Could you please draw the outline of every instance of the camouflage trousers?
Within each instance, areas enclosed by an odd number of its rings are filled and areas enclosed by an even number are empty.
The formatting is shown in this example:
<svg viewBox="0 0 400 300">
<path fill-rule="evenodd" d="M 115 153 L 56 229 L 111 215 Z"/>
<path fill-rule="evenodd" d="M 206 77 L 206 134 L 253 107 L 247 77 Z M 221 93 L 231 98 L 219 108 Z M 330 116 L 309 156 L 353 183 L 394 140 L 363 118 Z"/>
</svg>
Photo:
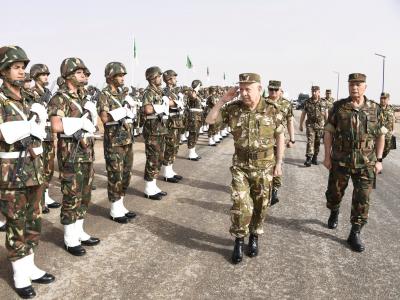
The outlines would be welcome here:
<svg viewBox="0 0 400 300">
<path fill-rule="evenodd" d="M 160 171 L 163 160 L 164 162 L 165 140 L 165 135 L 151 135 L 145 137 L 145 147 L 146 161 L 144 175 L 144 179 L 147 181 L 151 181 L 154 179 L 156 179 Z"/>
<path fill-rule="evenodd" d="M 350 178 L 351 177 L 354 187 L 352 197 L 351 217 L 350 220 L 352 224 L 358 224 L 362 225 L 367 223 L 368 216 L 370 195 L 374 178 L 374 170 L 370 168 L 353 169 L 339 166 L 337 164 L 333 164 L 329 174 L 328 185 L 326 193 L 325 193 L 327 201 L 327 207 L 332 210 L 340 209 L 339 208 Z"/>
<path fill-rule="evenodd" d="M 267 169 L 253 170 L 244 169 L 233 165 L 230 169 L 232 174 L 231 197 L 233 204 L 230 210 L 231 218 L 231 222 L 230 233 L 237 238 L 248 236 L 249 232 L 257 235 L 263 233 L 263 224 L 267 211 L 271 196 L 272 175 L 273 167 Z"/>
<path fill-rule="evenodd" d="M 7 225 L 5 243 L 8 254 L 9 261 L 15 261 L 33 253 L 36 246 L 38 245 L 42 226 L 41 217 L 42 208 L 41 203 L 42 196 L 44 189 L 44 185 L 25 187 L 24 189 L 4 189 L 0 190 L 1 195 L 0 204 L 0 210 L 6 219 Z"/>
<path fill-rule="evenodd" d="M 133 144 L 128 144 L 128 145 L 109 147 L 104 149 L 104 153 L 106 164 L 107 173 L 108 179 L 108 184 L 107 188 L 108 194 L 108 198 L 110 202 L 114 202 L 118 200 L 125 195 L 131 179 L 133 160 Z"/>
<path fill-rule="evenodd" d="M 208 136 L 209 138 L 214 136 L 219 130 L 220 124 L 214 123 L 216 124 L 210 124 L 209 127 L 208 132 Z"/>
<path fill-rule="evenodd" d="M 180 128 L 170 128 L 169 130 L 168 128 L 168 133 L 165 137 L 165 142 L 164 159 L 163 164 L 165 165 L 169 165 L 174 163 L 177 154 L 179 149 L 180 135 Z"/>
<path fill-rule="evenodd" d="M 321 141 L 321 139 L 323 135 L 323 130 L 315 129 L 310 126 L 307 126 L 306 129 L 307 142 L 306 151 L 306 156 L 311 156 L 316 155 L 316 157 L 319 153 Z"/>
<path fill-rule="evenodd" d="M 54 172 L 54 168 L 55 150 L 54 141 L 43 141 L 42 144 L 43 148 L 43 152 L 42 156 L 43 160 L 43 176 L 47 189 L 53 176 Z"/>
<path fill-rule="evenodd" d="M 61 145 L 62 141 L 63 140 L 59 139 L 57 141 L 57 149 L 56 153 L 58 169 L 59 173 L 59 179 L 61 179 L 62 171 L 62 165 L 61 149 Z"/>
<path fill-rule="evenodd" d="M 195 147 L 197 143 L 199 137 L 199 133 L 200 127 L 196 128 L 190 128 L 193 129 L 189 131 L 188 141 L 187 144 L 189 149 L 191 149 Z"/>
<path fill-rule="evenodd" d="M 381 157 L 385 158 L 386 158 L 386 157 L 389 153 L 392 148 L 392 140 L 391 142 L 392 136 L 388 137 L 385 136 L 385 143 L 383 152 L 383 156 Z"/>
<path fill-rule="evenodd" d="M 60 215 L 61 219 L 61 224 L 68 225 L 75 223 L 79 219 L 84 219 L 86 214 L 91 197 L 92 185 L 94 173 L 92 162 L 71 163 L 67 162 L 62 166 L 61 185 L 61 190 L 63 195 L 61 213 Z"/>
<path fill-rule="evenodd" d="M 274 189 L 279 189 L 282 185 L 282 176 L 274 176 L 273 179 L 273 183 L 272 185 Z"/>
</svg>

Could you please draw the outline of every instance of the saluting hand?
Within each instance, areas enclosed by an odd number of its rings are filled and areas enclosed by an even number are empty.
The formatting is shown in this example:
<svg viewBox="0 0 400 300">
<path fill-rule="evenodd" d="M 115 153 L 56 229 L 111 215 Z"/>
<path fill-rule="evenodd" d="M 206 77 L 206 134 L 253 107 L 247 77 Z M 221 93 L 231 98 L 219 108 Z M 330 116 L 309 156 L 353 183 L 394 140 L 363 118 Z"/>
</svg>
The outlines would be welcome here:
<svg viewBox="0 0 400 300">
<path fill-rule="evenodd" d="M 233 87 L 229 88 L 227 92 L 221 97 L 220 101 L 225 104 L 226 103 L 230 101 L 235 98 L 238 94 L 238 90 L 239 90 L 238 86 Z"/>
</svg>

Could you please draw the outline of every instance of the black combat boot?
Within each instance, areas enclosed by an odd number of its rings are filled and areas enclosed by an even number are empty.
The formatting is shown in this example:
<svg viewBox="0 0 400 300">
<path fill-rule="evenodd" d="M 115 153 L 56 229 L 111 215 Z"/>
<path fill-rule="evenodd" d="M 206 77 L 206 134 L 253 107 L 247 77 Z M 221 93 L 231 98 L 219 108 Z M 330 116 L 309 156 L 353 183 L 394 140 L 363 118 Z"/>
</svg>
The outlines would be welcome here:
<svg viewBox="0 0 400 300">
<path fill-rule="evenodd" d="M 248 249 L 248 256 L 250 257 L 254 257 L 258 255 L 258 235 L 254 234 L 250 234 L 249 238 Z"/>
<path fill-rule="evenodd" d="M 353 251 L 359 252 L 363 252 L 365 250 L 365 246 L 360 237 L 360 233 L 362 226 L 362 225 L 357 224 L 353 224 L 351 229 L 349 237 L 348 237 L 347 241 Z"/>
<path fill-rule="evenodd" d="M 315 165 L 318 165 L 317 155 L 313 155 L 311 163 Z"/>
<path fill-rule="evenodd" d="M 328 227 L 329 229 L 333 229 L 337 228 L 338 222 L 339 209 L 335 209 L 337 210 L 331 210 L 331 212 L 328 221 Z"/>
<path fill-rule="evenodd" d="M 236 238 L 235 241 L 235 243 L 232 255 L 232 263 L 235 264 L 240 263 L 242 260 L 243 256 L 243 252 L 244 238 Z"/>
<path fill-rule="evenodd" d="M 306 167 L 311 167 L 311 162 L 312 164 L 311 160 L 311 156 L 306 156 L 306 160 L 304 164 Z"/>
<path fill-rule="evenodd" d="M 5 232 L 7 228 L 6 229 L 6 224 L 2 225 L 0 228 L 0 232 Z"/>
<path fill-rule="evenodd" d="M 22 288 L 15 288 L 16 292 L 20 298 L 25 299 L 30 299 L 35 297 L 36 295 L 36 293 L 33 288 L 31 284 L 30 286 L 29 286 Z"/>
<path fill-rule="evenodd" d="M 277 203 L 279 202 L 278 194 L 278 190 L 277 188 L 273 188 L 272 190 L 272 194 L 271 199 L 270 206 L 272 206 Z"/>
</svg>

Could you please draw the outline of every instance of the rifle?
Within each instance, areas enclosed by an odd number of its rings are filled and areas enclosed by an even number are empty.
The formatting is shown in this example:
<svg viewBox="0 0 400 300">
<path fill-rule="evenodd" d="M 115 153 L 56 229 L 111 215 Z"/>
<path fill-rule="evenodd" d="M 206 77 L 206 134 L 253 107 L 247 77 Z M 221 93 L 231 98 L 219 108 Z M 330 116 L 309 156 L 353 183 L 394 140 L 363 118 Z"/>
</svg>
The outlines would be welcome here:
<svg viewBox="0 0 400 300">
<path fill-rule="evenodd" d="M 44 103 L 45 105 L 46 106 L 47 106 L 51 98 L 52 94 L 50 90 L 46 88 L 44 88 L 44 92 L 42 96 L 40 98 L 40 103 Z"/>
</svg>

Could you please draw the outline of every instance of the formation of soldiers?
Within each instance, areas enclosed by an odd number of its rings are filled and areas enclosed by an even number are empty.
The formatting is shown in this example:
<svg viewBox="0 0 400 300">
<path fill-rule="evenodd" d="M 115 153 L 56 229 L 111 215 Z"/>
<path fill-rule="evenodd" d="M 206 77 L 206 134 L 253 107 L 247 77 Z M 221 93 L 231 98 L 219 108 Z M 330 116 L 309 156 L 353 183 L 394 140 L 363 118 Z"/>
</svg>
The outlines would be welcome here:
<svg viewBox="0 0 400 300">
<path fill-rule="evenodd" d="M 271 80 L 263 94 L 260 75 L 253 73 L 240 73 L 238 86 L 227 88 L 215 87 L 203 88 L 201 80 L 194 80 L 190 87 L 177 87 L 177 73 L 173 70 L 162 71 L 156 66 L 147 69 L 145 75 L 148 85 L 145 89 L 126 88 L 124 78 L 128 71 L 121 62 L 110 62 L 105 68 L 106 87 L 101 90 L 88 86 L 90 71 L 81 59 L 74 57 L 64 59 L 61 64 L 57 90 L 53 95 L 47 87 L 50 71 L 45 64 L 35 64 L 25 73 L 29 60 L 23 49 L 17 46 L 0 47 L 0 75 L 3 83 L 0 89 L 0 157 L 2 173 L 0 180 L 0 208 L 7 221 L 1 228 L 6 232 L 6 245 L 12 266 L 16 292 L 23 298 L 31 298 L 36 295 L 31 283 L 48 284 L 55 280 L 54 276 L 36 267 L 33 254 L 39 242 L 42 214 L 61 206 L 60 221 L 64 228 L 64 245 L 67 252 L 76 256 L 86 255 L 85 246 L 96 246 L 101 240 L 84 231 L 84 224 L 93 189 L 94 163 L 94 135 L 100 122 L 104 125 L 103 145 L 108 181 L 107 189 L 110 206 L 110 219 L 124 225 L 137 216 L 123 205 L 130 182 L 133 159 L 134 136 L 143 135 L 145 146 L 144 197 L 159 201 L 168 194 L 157 186 L 157 179 L 160 175 L 166 182 L 178 183 L 184 178 L 173 169 L 180 144 L 187 142 L 189 160 L 198 161 L 202 158 L 195 152 L 200 133 L 207 133 L 209 147 L 215 147 L 229 133 L 233 136 L 235 151 L 232 162 L 232 200 L 230 233 L 235 237 L 232 260 L 235 264 L 243 260 L 244 237 L 249 236 L 248 257 L 258 256 L 258 240 L 263 231 L 263 223 L 268 207 L 279 202 L 278 191 L 282 184 L 282 166 L 285 147 L 292 148 L 295 144 L 292 104 L 284 98 L 280 80 Z M 337 227 L 340 203 L 351 176 L 354 186 L 351 221 L 352 225 L 348 241 L 354 251 L 363 251 L 365 247 L 360 238 L 360 230 L 368 219 L 369 196 L 375 177 L 382 169 L 382 160 L 394 146 L 393 133 L 394 114 L 388 102 L 389 94 L 382 94 L 380 105 L 364 97 L 366 76 L 358 73 L 349 74 L 349 97 L 335 102 L 327 89 L 325 99 L 320 99 L 318 86 L 312 86 L 312 98 L 306 102 L 300 121 L 300 132 L 306 117 L 307 150 L 305 165 L 318 164 L 317 157 L 322 136 L 325 144 L 324 164 L 330 171 L 326 194 L 327 206 L 331 211 L 327 226 L 333 229 Z M 61 180 L 62 204 L 55 202 L 49 195 L 49 185 L 54 172 L 54 161 L 56 156 Z M 31 88 L 31 79 L 36 83 Z"/>
</svg>

